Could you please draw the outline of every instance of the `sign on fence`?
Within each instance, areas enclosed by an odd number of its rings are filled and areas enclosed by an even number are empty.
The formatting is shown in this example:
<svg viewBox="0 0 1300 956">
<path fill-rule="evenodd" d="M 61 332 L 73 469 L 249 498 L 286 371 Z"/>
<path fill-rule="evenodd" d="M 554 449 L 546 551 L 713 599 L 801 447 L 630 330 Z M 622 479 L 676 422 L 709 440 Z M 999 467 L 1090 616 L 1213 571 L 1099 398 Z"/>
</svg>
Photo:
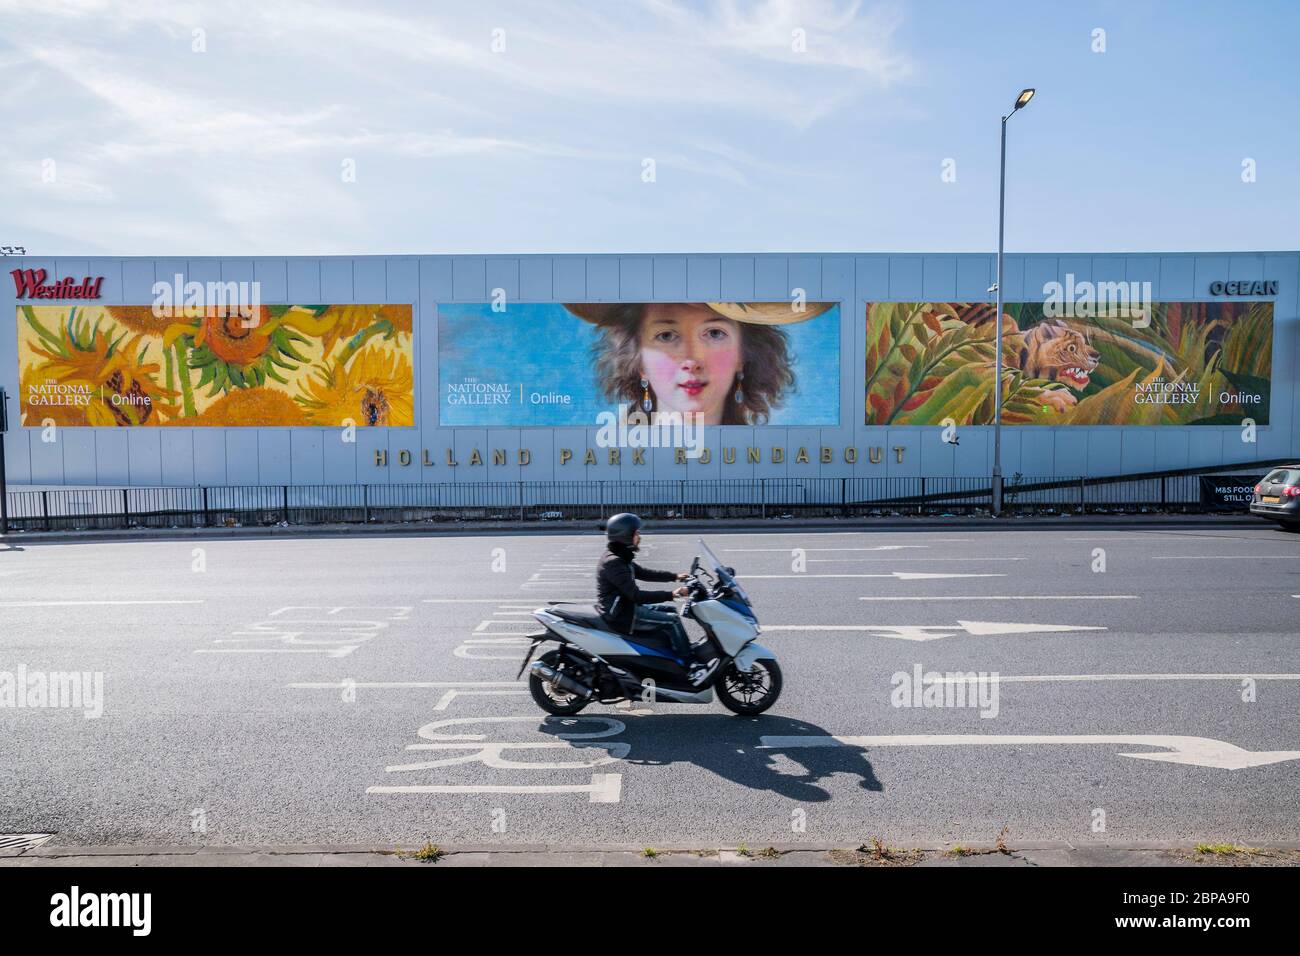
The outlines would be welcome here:
<svg viewBox="0 0 1300 956">
<path fill-rule="evenodd" d="M 1254 486 L 1258 479 L 1246 476 L 1200 476 L 1200 488 L 1201 504 L 1219 509 L 1247 511 L 1252 498 Z"/>
</svg>

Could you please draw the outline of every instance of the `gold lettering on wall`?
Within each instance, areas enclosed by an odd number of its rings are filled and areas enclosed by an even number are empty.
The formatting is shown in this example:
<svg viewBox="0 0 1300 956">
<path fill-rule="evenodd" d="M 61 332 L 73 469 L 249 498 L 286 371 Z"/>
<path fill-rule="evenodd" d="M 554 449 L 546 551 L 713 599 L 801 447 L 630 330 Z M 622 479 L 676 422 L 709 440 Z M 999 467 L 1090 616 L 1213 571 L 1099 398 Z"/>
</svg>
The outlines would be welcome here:
<svg viewBox="0 0 1300 956">
<path fill-rule="evenodd" d="M 492 449 L 491 456 L 493 466 L 506 466 L 508 459 L 508 449 Z M 819 446 L 818 451 L 820 464 L 832 464 L 834 459 L 834 447 Z M 388 467 L 390 453 L 385 449 L 374 449 L 373 454 L 376 467 Z M 859 458 L 859 450 L 854 445 L 843 448 L 843 460 L 849 464 L 856 464 Z M 867 447 L 869 461 L 873 464 L 882 464 L 884 448 L 878 446 Z M 414 452 L 402 448 L 395 453 L 400 466 L 408 466 L 413 462 Z M 644 448 L 631 448 L 631 465 L 647 465 Z M 785 459 L 785 448 L 772 445 L 770 452 L 770 462 L 780 465 Z M 722 461 L 729 466 L 737 462 L 737 449 L 733 447 L 722 448 Z M 622 466 L 622 448 L 612 448 L 607 450 L 609 465 Z M 706 465 L 712 462 L 712 449 L 702 447 L 693 461 Z M 800 446 L 796 453 L 794 463 L 805 464 L 811 463 L 811 455 L 806 447 Z M 761 463 L 761 448 L 747 447 L 746 458 L 748 464 Z M 531 451 L 525 447 L 516 450 L 519 466 L 528 466 L 531 462 Z M 674 448 L 674 463 L 680 465 L 690 464 L 686 448 Z M 484 456 L 479 449 L 473 448 L 468 464 L 472 466 L 485 464 Z M 598 464 L 596 452 L 590 448 L 584 450 L 583 465 L 594 465 Z M 429 448 L 421 449 L 421 464 L 427 467 L 436 466 Z M 560 465 L 566 464 L 575 457 L 573 449 L 561 448 L 559 457 Z M 458 465 L 453 448 L 446 448 L 445 453 L 446 464 L 452 468 Z M 906 446 L 891 446 L 897 463 L 903 463 Z"/>
</svg>

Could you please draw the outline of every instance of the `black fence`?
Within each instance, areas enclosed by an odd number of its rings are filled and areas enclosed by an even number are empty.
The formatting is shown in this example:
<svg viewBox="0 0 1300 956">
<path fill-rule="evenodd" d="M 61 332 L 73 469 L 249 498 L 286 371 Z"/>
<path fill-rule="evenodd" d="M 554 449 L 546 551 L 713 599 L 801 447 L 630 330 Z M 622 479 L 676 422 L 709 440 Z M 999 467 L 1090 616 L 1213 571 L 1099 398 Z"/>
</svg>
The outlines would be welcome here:
<svg viewBox="0 0 1300 956">
<path fill-rule="evenodd" d="M 466 483 L 426 484 L 167 487 L 9 492 L 9 526 L 15 530 L 72 530 L 144 527 L 175 528 L 398 522 L 522 521 L 593 519 L 627 509 L 655 519 L 826 517 L 963 514 L 991 509 L 990 481 L 986 478 L 936 477 L 830 478 Z M 1008 477 L 1004 483 L 1004 511 L 1015 513 L 1063 513 L 1212 510 L 1216 506 L 1203 503 L 1199 474 L 1175 474 L 1114 478 Z"/>
</svg>

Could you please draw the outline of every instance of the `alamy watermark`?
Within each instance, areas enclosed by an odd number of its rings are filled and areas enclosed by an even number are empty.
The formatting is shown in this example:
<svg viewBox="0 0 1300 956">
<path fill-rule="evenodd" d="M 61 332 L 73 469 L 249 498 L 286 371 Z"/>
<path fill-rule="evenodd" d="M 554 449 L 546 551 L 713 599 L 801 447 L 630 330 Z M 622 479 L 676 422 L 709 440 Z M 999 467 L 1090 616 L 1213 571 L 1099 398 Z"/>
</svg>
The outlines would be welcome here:
<svg viewBox="0 0 1300 956">
<path fill-rule="evenodd" d="M 596 445 L 603 448 L 685 448 L 687 458 L 699 458 L 704 446 L 704 415 L 699 412 L 653 411 L 648 413 L 639 409 L 632 411 L 627 403 L 619 403 L 618 412 L 602 411 L 596 417 L 598 427 Z"/>
<path fill-rule="evenodd" d="M 104 672 L 68 671 L 28 671 L 25 665 L 20 664 L 14 672 L 0 670 L 0 708 L 27 709 L 81 709 L 86 720 L 99 718 L 103 712 Z"/>
<path fill-rule="evenodd" d="M 158 317 L 178 317 L 199 315 L 210 308 L 240 316 L 245 327 L 255 327 L 260 321 L 260 281 L 211 281 L 204 283 L 192 280 L 186 283 L 182 274 L 176 273 L 172 282 L 161 280 L 154 283 L 151 289 L 154 299 L 152 304 L 153 312 Z"/>
<path fill-rule="evenodd" d="M 923 672 L 922 664 L 916 663 L 911 672 L 897 671 L 891 676 L 890 705 L 897 708 L 979 708 L 981 718 L 995 718 L 999 712 L 999 672 Z"/>
<path fill-rule="evenodd" d="M 1150 325 L 1152 305 L 1152 282 L 1107 281 L 1094 283 L 1086 280 L 1076 283 L 1074 273 L 1066 273 L 1065 284 L 1054 281 L 1045 283 L 1043 289 L 1045 318 L 1119 318 L 1132 319 L 1134 328 L 1144 328 Z"/>
</svg>

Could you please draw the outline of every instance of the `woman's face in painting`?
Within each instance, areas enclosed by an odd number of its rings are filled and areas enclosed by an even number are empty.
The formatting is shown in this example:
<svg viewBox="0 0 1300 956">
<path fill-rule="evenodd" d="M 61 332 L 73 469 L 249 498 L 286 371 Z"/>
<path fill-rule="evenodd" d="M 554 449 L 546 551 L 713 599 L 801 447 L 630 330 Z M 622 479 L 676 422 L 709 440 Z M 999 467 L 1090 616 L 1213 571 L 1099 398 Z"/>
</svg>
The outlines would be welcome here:
<svg viewBox="0 0 1300 956">
<path fill-rule="evenodd" d="M 704 305 L 675 303 L 671 304 L 647 304 L 639 330 L 642 371 L 656 394 L 656 410 L 701 413 L 705 424 L 720 424 L 725 404 L 732 396 L 737 375 L 743 364 L 741 329 L 738 323 L 722 317 Z"/>
</svg>

